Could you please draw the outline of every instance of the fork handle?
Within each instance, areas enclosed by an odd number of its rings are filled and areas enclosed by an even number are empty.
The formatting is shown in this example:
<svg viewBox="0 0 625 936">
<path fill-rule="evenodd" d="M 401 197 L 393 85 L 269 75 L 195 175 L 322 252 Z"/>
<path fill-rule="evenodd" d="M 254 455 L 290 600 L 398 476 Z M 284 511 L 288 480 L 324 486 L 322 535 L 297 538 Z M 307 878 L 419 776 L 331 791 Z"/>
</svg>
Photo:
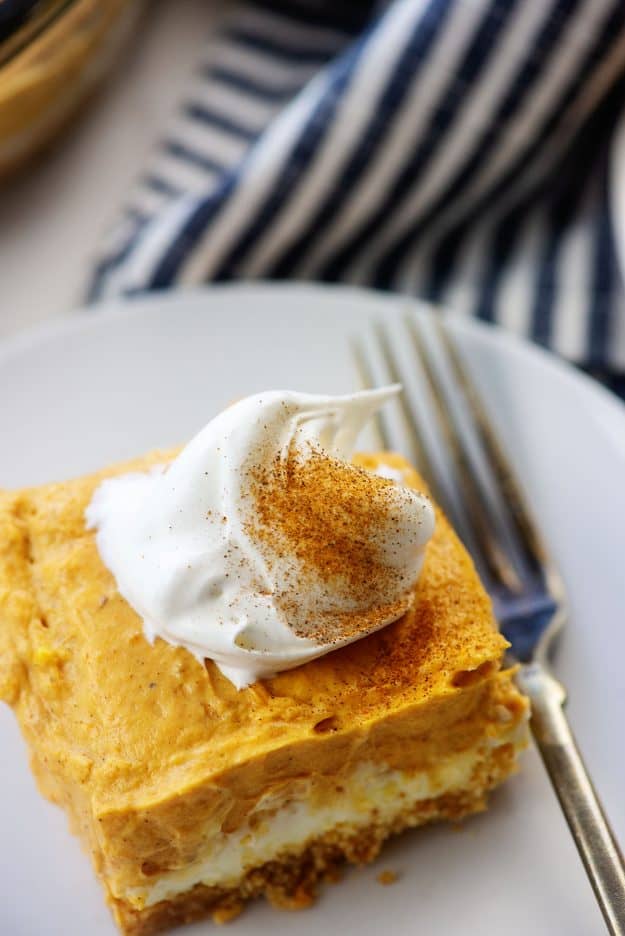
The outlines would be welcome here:
<svg viewBox="0 0 625 936">
<path fill-rule="evenodd" d="M 625 864 L 624 859 L 586 768 L 563 709 L 567 697 L 564 688 L 539 662 L 521 665 L 517 677 L 520 687 L 529 696 L 532 706 L 531 727 L 534 738 L 567 821 L 609 931 L 614 936 L 625 936 Z"/>
</svg>

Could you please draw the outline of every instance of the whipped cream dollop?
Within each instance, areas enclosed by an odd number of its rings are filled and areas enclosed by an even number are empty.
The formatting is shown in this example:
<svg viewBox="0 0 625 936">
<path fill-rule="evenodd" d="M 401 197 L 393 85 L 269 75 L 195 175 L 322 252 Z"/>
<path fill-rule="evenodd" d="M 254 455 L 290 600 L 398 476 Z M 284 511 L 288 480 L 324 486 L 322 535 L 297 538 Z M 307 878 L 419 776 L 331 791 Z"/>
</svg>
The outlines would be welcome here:
<svg viewBox="0 0 625 936">
<path fill-rule="evenodd" d="M 273 391 L 245 398 L 220 413 L 166 466 L 105 480 L 97 489 L 86 512 L 87 525 L 97 530 L 96 540 L 101 557 L 114 576 L 120 593 L 143 619 L 145 635 L 151 642 L 158 636 L 195 654 L 200 659 L 210 658 L 238 688 L 311 660 L 360 638 L 396 620 L 411 606 L 426 544 L 434 529 L 434 513 L 428 498 L 394 480 L 349 463 L 359 431 L 376 411 L 401 389 L 397 386 L 337 397 Z"/>
</svg>

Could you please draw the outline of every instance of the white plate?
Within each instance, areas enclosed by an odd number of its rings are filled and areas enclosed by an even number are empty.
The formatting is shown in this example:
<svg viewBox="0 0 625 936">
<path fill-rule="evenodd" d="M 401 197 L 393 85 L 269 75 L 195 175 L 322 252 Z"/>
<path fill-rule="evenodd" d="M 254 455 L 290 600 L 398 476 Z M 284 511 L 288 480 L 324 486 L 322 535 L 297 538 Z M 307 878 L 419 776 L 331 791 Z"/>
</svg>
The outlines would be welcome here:
<svg viewBox="0 0 625 936">
<path fill-rule="evenodd" d="M 394 314 L 399 300 L 359 291 L 302 287 L 250 286 L 218 289 L 138 301 L 92 319 L 85 316 L 13 342 L 0 349 L 0 485 L 17 486 L 68 477 L 149 449 L 184 441 L 233 397 L 276 386 L 323 392 L 347 392 L 358 385 L 347 339 L 374 317 Z M 625 631 L 625 410 L 617 400 L 548 355 L 490 328 L 459 322 L 454 328 L 478 374 L 565 577 L 570 594 L 572 620 L 562 642 L 557 669 L 571 690 L 570 716 L 617 833 L 625 838 L 625 752 L 623 742 Z M 258 902 L 232 925 L 233 936 L 315 936 L 320 932 L 373 936 L 383 930 L 396 936 L 432 936 L 445 933 L 587 936 L 605 931 L 572 842 L 535 752 L 524 757 L 522 772 L 494 796 L 489 812 L 468 822 L 460 833 L 446 826 L 405 834 L 387 848 L 375 866 L 349 873 L 344 884 L 327 888 L 314 908 L 299 915 L 279 913 Z M 60 811 L 39 797 L 27 766 L 26 753 L 12 716 L 4 706 L 0 716 L 0 932 L 5 936 L 111 936 L 115 931 L 89 866 Z M 376 874 L 387 867 L 400 873 L 392 888 L 376 884 Z M 188 936 L 208 930 L 205 924 L 185 929 Z"/>
</svg>

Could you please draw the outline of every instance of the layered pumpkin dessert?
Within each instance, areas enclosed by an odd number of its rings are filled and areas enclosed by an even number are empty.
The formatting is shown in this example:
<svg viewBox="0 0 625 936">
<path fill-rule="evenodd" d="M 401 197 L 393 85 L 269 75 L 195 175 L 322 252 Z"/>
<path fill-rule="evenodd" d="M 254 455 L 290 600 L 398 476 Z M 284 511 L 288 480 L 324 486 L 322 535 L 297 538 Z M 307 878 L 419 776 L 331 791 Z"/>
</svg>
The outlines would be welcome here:
<svg viewBox="0 0 625 936">
<path fill-rule="evenodd" d="M 274 391 L 242 400 L 215 418 L 182 452 L 158 452 L 77 480 L 0 494 L 0 696 L 13 707 L 29 747 L 33 770 L 43 794 L 64 807 L 88 851 L 121 932 L 139 936 L 211 914 L 218 923 L 234 917 L 248 899 L 264 895 L 277 907 L 298 908 L 311 904 L 321 880 L 334 877 L 341 862 L 370 862 L 390 835 L 435 820 L 457 820 L 485 808 L 489 792 L 513 771 L 526 740 L 527 705 L 501 661 L 507 643 L 495 627 L 491 606 L 468 555 L 413 468 L 399 455 L 385 452 L 351 455 L 361 425 L 395 392 L 394 388 L 337 398 Z"/>
</svg>

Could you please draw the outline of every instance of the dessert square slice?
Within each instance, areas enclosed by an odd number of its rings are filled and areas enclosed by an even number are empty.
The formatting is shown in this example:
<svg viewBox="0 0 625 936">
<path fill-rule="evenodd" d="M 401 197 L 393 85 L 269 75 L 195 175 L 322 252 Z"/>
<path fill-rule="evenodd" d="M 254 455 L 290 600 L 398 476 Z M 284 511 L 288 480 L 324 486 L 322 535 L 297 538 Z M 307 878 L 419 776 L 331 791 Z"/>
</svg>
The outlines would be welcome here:
<svg viewBox="0 0 625 936">
<path fill-rule="evenodd" d="M 84 522 L 84 511 L 103 477 L 146 468 L 171 456 L 159 454 L 83 479 L 16 492 L 0 492 L 0 695 L 13 707 L 31 751 L 32 767 L 42 792 L 67 810 L 74 831 L 84 840 L 122 933 L 139 936 L 211 913 L 220 921 L 236 914 L 245 900 L 262 894 L 278 906 L 299 907 L 311 902 L 318 880 L 331 875 L 339 863 L 372 861 L 387 836 L 438 819 L 456 820 L 485 808 L 487 793 L 515 769 L 518 751 L 526 744 L 527 704 L 501 663 L 506 643 L 496 628 L 488 598 L 462 545 L 440 512 L 418 584 L 414 609 L 378 632 L 316 660 L 238 691 L 209 661 L 202 665 L 189 651 L 158 639 L 149 645 L 139 617 L 120 595 Z M 400 456 L 383 453 L 355 458 L 363 468 L 392 468 L 410 485 L 423 490 L 422 480 Z"/>
</svg>

